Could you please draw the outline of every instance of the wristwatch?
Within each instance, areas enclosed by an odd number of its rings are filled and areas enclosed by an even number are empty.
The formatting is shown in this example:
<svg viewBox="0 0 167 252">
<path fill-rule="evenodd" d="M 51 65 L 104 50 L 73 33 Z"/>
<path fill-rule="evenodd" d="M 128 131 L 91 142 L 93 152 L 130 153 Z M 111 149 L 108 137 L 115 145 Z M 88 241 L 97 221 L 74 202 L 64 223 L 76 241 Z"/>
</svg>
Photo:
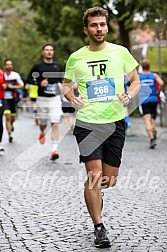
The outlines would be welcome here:
<svg viewBox="0 0 167 252">
<path fill-rule="evenodd" d="M 132 100 L 132 96 L 128 93 L 126 93 L 126 94 L 130 101 Z"/>
</svg>

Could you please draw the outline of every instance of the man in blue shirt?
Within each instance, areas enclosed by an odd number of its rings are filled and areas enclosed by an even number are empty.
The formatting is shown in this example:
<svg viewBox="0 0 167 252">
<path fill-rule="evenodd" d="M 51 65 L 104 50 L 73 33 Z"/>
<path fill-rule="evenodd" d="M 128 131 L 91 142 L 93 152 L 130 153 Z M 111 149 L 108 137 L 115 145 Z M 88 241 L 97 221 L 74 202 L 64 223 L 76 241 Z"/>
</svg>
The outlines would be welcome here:
<svg viewBox="0 0 167 252">
<path fill-rule="evenodd" d="M 148 136 L 150 140 L 150 148 L 153 149 L 156 145 L 156 136 L 155 123 L 156 113 L 158 101 L 158 95 L 161 90 L 162 90 L 164 83 L 163 81 L 158 74 L 150 72 L 150 64 L 149 60 L 145 59 L 141 62 L 142 69 L 142 73 L 139 73 L 139 77 L 141 82 L 141 88 L 139 94 L 140 102 L 141 106 L 139 108 L 141 114 L 143 118 Z M 158 83 L 158 90 L 156 90 L 156 83 Z"/>
</svg>

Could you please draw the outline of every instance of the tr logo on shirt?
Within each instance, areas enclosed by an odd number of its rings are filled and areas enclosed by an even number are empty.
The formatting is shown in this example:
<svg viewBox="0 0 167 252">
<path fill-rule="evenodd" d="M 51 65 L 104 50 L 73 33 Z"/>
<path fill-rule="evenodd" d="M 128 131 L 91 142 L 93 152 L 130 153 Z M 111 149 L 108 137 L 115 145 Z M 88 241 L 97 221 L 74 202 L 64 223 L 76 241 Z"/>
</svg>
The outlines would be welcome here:
<svg viewBox="0 0 167 252">
<path fill-rule="evenodd" d="M 99 60 L 95 61 L 91 61 L 87 62 L 89 68 L 90 66 L 92 70 L 92 76 L 95 76 L 95 69 L 98 68 L 99 75 L 101 75 L 105 74 L 106 70 L 106 64 L 102 62 L 108 62 L 108 60 Z"/>
</svg>

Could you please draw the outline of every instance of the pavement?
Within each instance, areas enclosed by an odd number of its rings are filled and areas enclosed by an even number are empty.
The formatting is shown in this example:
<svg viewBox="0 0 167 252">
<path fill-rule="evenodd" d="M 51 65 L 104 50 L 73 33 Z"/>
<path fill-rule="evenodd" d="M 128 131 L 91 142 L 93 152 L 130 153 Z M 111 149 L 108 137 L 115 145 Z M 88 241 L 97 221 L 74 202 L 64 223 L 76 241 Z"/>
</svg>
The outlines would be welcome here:
<svg viewBox="0 0 167 252">
<path fill-rule="evenodd" d="M 86 208 L 83 195 L 84 183 L 86 174 L 85 173 L 84 165 L 78 163 L 78 149 L 73 135 L 67 133 L 62 123 L 60 130 L 60 139 L 59 150 L 60 158 L 55 162 L 49 160 L 51 145 L 49 131 L 46 143 L 41 146 L 37 140 L 39 133 L 38 127 L 35 124 L 31 114 L 24 111 L 20 112 L 15 125 L 15 129 L 13 133 L 14 139 L 14 143 L 8 143 L 8 137 L 4 129 L 3 141 L 5 149 L 5 153 L 0 156 L 0 190 L 1 194 L 0 203 L 0 252 L 53 252 L 57 251 L 64 252 L 76 251 L 81 252 L 89 251 L 94 252 L 99 250 L 93 246 L 93 225 Z M 126 139 L 118 183 L 116 187 L 104 190 L 104 197 L 103 220 L 108 232 L 108 236 L 111 241 L 111 247 L 102 251 L 123 252 L 167 252 L 167 199 L 166 195 L 167 185 L 167 128 L 162 128 L 157 125 L 158 134 L 157 145 L 153 150 L 149 149 L 149 142 L 141 117 L 132 118 L 132 125 L 130 131 Z"/>
</svg>

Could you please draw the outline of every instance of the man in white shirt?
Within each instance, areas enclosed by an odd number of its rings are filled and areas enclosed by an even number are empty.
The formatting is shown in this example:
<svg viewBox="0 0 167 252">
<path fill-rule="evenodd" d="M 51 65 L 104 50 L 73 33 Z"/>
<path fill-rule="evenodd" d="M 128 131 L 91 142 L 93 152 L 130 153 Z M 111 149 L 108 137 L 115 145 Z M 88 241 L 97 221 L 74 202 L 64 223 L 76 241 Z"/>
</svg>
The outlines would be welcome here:
<svg viewBox="0 0 167 252">
<path fill-rule="evenodd" d="M 6 87 L 4 96 L 5 100 L 4 105 L 5 103 L 4 109 L 5 109 L 4 113 L 6 118 L 6 127 L 9 137 L 9 142 L 12 143 L 13 141 L 12 131 L 14 130 L 13 125 L 14 122 L 16 117 L 16 103 L 17 93 L 17 89 L 23 88 L 24 86 L 23 80 L 22 80 L 20 75 L 17 72 L 13 71 L 13 65 L 11 60 L 10 59 L 6 59 L 4 62 L 4 71 L 5 69 L 4 75 L 6 82 Z"/>
</svg>

